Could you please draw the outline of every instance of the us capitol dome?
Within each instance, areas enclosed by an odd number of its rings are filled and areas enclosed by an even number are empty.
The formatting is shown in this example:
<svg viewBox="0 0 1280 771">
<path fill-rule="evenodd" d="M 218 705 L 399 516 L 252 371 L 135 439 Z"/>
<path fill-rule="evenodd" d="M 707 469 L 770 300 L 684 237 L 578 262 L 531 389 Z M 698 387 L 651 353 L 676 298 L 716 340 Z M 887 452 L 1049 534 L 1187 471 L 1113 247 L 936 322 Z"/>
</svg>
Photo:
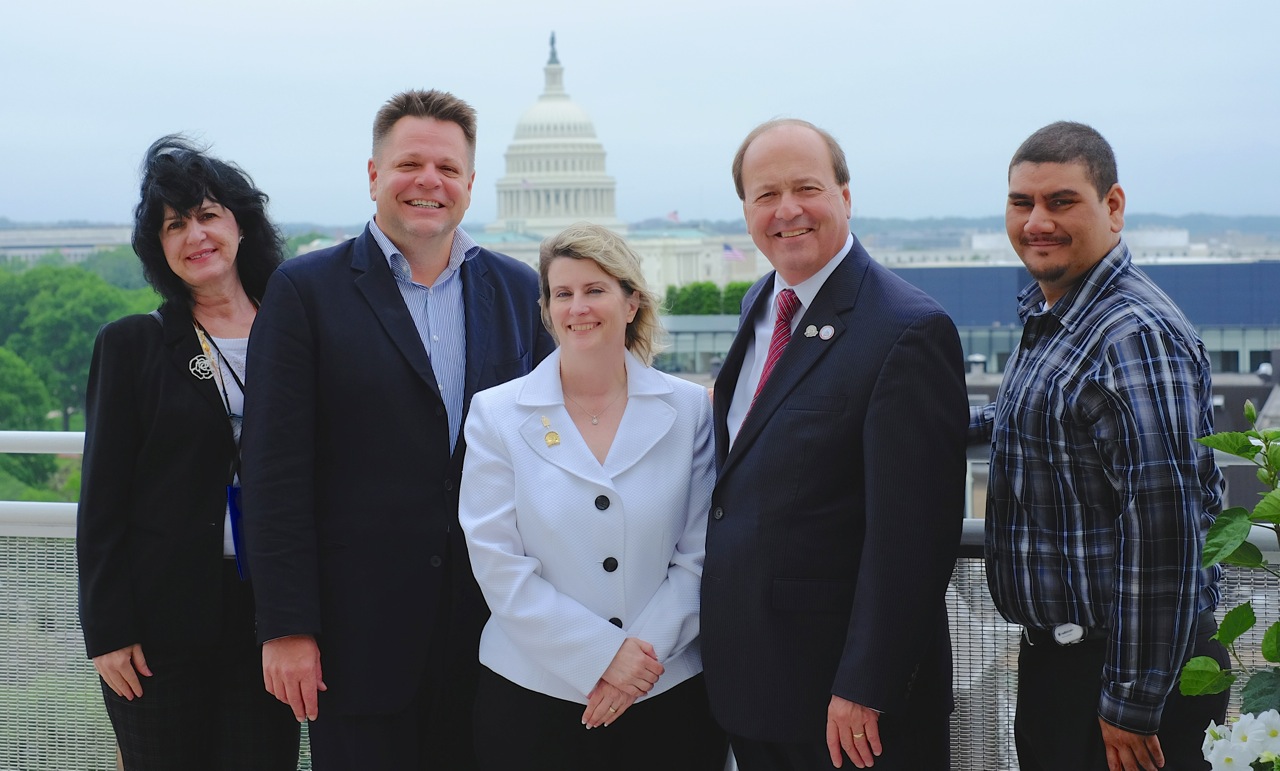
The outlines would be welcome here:
<svg viewBox="0 0 1280 771">
<path fill-rule="evenodd" d="M 581 220 L 587 220 L 624 234 L 627 226 L 616 215 L 616 180 L 605 171 L 605 150 L 586 111 L 570 99 L 563 86 L 564 69 L 558 59 L 552 32 L 549 59 L 544 68 L 545 89 L 536 102 L 524 112 L 516 126 L 514 137 L 505 154 L 506 174 L 496 183 L 498 218 L 485 227 L 489 233 L 518 233 L 541 237 L 552 235 Z"/>
</svg>

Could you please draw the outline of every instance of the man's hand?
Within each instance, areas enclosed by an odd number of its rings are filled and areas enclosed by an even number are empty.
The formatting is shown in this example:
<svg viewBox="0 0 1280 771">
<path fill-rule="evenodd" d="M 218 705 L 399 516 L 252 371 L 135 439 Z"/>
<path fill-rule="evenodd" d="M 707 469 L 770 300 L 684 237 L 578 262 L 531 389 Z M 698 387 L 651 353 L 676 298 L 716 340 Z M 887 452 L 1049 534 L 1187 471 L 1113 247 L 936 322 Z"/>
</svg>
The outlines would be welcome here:
<svg viewBox="0 0 1280 771">
<path fill-rule="evenodd" d="M 319 649 L 314 637 L 310 635 L 294 635 L 267 641 L 262 648 L 264 684 L 268 692 L 291 707 L 298 722 L 317 719 L 318 714 L 318 701 L 317 692 L 328 690 L 322 678 Z"/>
<path fill-rule="evenodd" d="M 148 667 L 140 644 L 133 644 L 124 648 L 94 657 L 92 661 L 96 671 L 111 690 L 121 697 L 129 701 L 142 696 L 143 692 L 138 675 L 149 677 L 153 674 Z"/>
<path fill-rule="evenodd" d="M 1157 736 L 1136 734 L 1117 727 L 1099 718 L 1102 736 L 1106 750 L 1109 771 L 1155 771 L 1164 766 L 1165 761 Z"/>
<path fill-rule="evenodd" d="M 843 763 L 842 752 L 847 754 L 857 768 L 871 768 L 882 750 L 878 729 L 879 712 L 833 695 L 829 705 L 826 730 L 827 744 L 833 766 L 840 769 Z"/>
</svg>

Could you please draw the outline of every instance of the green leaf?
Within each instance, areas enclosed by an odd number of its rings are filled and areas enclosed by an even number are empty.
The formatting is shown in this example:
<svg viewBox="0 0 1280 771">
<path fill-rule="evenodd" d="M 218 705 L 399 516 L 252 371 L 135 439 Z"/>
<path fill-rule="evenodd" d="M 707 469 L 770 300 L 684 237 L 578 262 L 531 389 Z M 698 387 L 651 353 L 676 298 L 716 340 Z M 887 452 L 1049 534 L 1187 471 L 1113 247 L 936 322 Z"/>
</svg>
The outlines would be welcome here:
<svg viewBox="0 0 1280 771">
<path fill-rule="evenodd" d="M 1260 448 L 1247 434 L 1240 432 L 1221 432 L 1197 439 L 1201 444 L 1226 453 L 1251 460 L 1258 454 Z"/>
<path fill-rule="evenodd" d="M 1232 673 L 1223 671 L 1215 659 L 1205 656 L 1191 658 L 1181 671 L 1179 682 L 1180 691 L 1183 695 L 1192 696 L 1215 694 L 1228 690 L 1236 678 Z"/>
<path fill-rule="evenodd" d="M 1272 443 L 1267 449 L 1267 462 L 1271 469 L 1274 470 L 1280 469 L 1280 443 Z"/>
<path fill-rule="evenodd" d="M 1249 512 L 1241 507 L 1232 507 L 1219 514 L 1208 533 L 1202 557 L 1202 567 L 1208 567 L 1224 560 L 1232 554 L 1249 536 L 1252 526 Z"/>
<path fill-rule="evenodd" d="M 1256 424 L 1257 416 L 1257 411 L 1255 406 L 1252 401 L 1247 399 L 1244 405 L 1244 414 L 1249 424 L 1252 425 Z"/>
<path fill-rule="evenodd" d="M 1224 564 L 1248 568 L 1258 568 L 1264 566 L 1266 562 L 1259 548 L 1250 542 L 1246 541 L 1241 543 L 1233 553 L 1222 560 Z"/>
<path fill-rule="evenodd" d="M 1213 637 L 1225 646 L 1230 646 L 1243 634 L 1253 627 L 1256 622 L 1256 616 L 1250 601 L 1234 608 L 1226 613 L 1217 632 Z"/>
<path fill-rule="evenodd" d="M 1254 520 L 1280 525 L 1280 489 L 1269 492 L 1263 496 L 1259 503 L 1255 507 L 1252 516 Z"/>
<path fill-rule="evenodd" d="M 1241 711 L 1258 715 L 1266 711 L 1274 709 L 1280 710 L 1280 669 L 1271 669 L 1256 672 L 1251 676 L 1241 693 Z"/>
<path fill-rule="evenodd" d="M 1264 438 L 1269 441 L 1280 441 L 1280 429 L 1269 429 L 1262 431 Z"/>
<path fill-rule="evenodd" d="M 1261 649 L 1262 654 L 1266 660 L 1275 663 L 1280 663 L 1280 621 L 1274 623 L 1268 628 L 1264 634 Z"/>
<path fill-rule="evenodd" d="M 1266 487 L 1272 487 L 1272 479 L 1270 470 L 1264 466 L 1259 466 L 1256 470 L 1256 477 L 1261 484 Z"/>
</svg>

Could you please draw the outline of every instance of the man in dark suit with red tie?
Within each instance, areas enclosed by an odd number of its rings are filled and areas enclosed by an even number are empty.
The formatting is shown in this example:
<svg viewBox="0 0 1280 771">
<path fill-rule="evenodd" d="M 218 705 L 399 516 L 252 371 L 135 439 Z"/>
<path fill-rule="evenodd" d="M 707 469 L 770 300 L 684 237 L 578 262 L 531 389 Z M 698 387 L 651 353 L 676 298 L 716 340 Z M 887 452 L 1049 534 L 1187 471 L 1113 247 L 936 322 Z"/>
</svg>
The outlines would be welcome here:
<svg viewBox="0 0 1280 771">
<path fill-rule="evenodd" d="M 395 96 L 377 113 L 368 175 L 377 214 L 357 239 L 289 261 L 270 279 L 250 344 L 248 362 L 255 383 L 246 396 L 243 478 L 244 514 L 267 688 L 310 724 L 311 747 L 316 771 L 474 768 L 470 706 L 478 674 L 478 638 L 488 613 L 473 576 L 456 514 L 465 446 L 460 430 L 472 394 L 529 372 L 554 346 L 539 316 L 537 274 L 513 259 L 482 249 L 460 227 L 474 179 L 475 112 L 467 103 L 440 91 L 410 91 Z"/>
<path fill-rule="evenodd" d="M 843 152 L 832 136 L 804 121 L 778 119 L 749 133 L 733 162 L 734 177 L 752 239 L 775 268 L 752 287 L 743 301 L 740 329 L 717 380 L 714 397 L 718 482 L 713 496 L 703 580 L 701 625 L 705 674 L 714 715 L 728 733 L 741 771 L 870 767 L 919 771 L 948 769 L 951 656 L 944 596 L 955 558 L 963 512 L 967 407 L 960 343 L 952 321 L 933 299 L 874 262 L 850 232 L 849 174 Z"/>
</svg>

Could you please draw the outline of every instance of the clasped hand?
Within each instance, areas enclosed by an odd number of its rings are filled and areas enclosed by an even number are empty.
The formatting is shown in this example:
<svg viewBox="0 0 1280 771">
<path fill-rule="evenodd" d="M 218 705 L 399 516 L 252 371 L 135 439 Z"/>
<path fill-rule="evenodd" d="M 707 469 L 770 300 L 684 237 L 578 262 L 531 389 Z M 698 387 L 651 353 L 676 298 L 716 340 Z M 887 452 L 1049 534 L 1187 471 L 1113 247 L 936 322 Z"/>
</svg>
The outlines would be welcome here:
<svg viewBox="0 0 1280 771">
<path fill-rule="evenodd" d="M 621 646 L 597 683 L 588 695 L 588 703 L 582 717 L 582 723 L 589 729 L 603 725 L 607 726 L 620 717 L 634 702 L 637 698 L 649 692 L 664 672 L 664 666 L 657 660 L 653 645 L 637 638 L 627 638 Z"/>
</svg>

